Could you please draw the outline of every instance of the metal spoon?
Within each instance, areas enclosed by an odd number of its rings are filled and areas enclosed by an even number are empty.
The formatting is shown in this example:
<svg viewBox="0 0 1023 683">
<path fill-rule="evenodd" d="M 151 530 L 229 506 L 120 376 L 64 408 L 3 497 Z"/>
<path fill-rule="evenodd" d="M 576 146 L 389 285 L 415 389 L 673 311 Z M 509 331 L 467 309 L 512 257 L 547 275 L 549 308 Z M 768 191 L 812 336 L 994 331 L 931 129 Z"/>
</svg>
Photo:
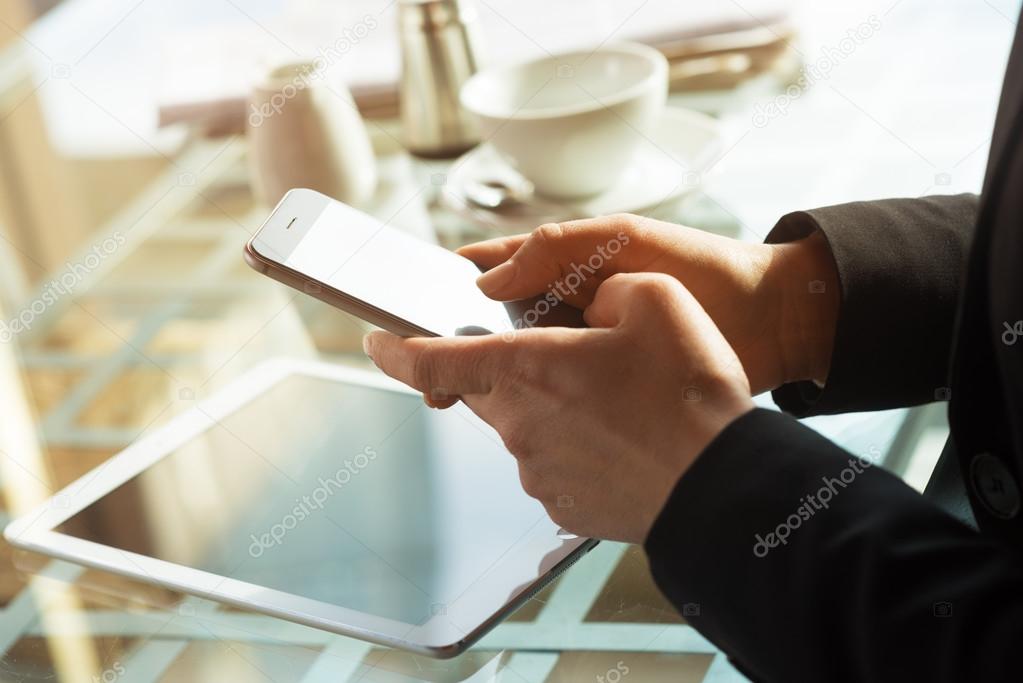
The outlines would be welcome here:
<svg viewBox="0 0 1023 683">
<path fill-rule="evenodd" d="M 523 182 L 517 186 L 513 186 L 500 179 L 487 179 L 468 182 L 464 188 L 466 198 L 475 206 L 497 212 L 518 206 L 519 207 L 528 205 L 533 195 L 533 189 L 531 183 Z"/>
</svg>

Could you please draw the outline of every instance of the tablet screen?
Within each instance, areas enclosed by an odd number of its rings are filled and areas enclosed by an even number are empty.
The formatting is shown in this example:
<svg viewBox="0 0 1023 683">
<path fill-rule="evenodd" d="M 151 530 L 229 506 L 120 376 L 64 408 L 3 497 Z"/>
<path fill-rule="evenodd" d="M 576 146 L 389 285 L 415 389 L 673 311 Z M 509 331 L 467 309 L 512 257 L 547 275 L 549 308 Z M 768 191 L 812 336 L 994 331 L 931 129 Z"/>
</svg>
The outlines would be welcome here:
<svg viewBox="0 0 1023 683">
<path fill-rule="evenodd" d="M 552 524 L 541 506 L 521 492 L 515 460 L 504 450 L 498 435 L 461 405 L 446 411 L 430 410 L 415 396 L 304 375 L 293 374 L 55 528 L 58 532 L 277 590 L 413 624 L 422 623 L 473 585 L 525 534 L 541 523 Z"/>
</svg>

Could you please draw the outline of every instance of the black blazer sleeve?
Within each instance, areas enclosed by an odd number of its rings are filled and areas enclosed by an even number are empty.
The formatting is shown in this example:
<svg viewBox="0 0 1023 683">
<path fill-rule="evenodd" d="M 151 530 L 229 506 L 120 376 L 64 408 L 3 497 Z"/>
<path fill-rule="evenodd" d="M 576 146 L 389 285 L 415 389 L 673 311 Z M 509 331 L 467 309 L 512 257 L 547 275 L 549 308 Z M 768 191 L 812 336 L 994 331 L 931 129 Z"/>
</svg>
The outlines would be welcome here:
<svg viewBox="0 0 1023 683">
<path fill-rule="evenodd" d="M 691 614 L 690 623 L 732 658 L 738 668 L 755 680 L 795 682 L 1018 680 L 1018 652 L 1023 640 L 1023 558 L 1010 546 L 974 532 L 943 513 L 893 475 L 862 462 L 787 415 L 758 408 L 735 421 L 722 432 L 680 480 L 645 542 L 655 582 L 679 610 Z"/>
<path fill-rule="evenodd" d="M 774 400 L 784 410 L 799 417 L 812 415 L 899 407 L 947 399 L 948 366 L 957 306 L 964 279 L 966 260 L 977 217 L 978 196 L 962 195 L 849 203 L 785 215 L 767 236 L 767 242 L 793 241 L 820 229 L 828 242 L 836 263 L 840 288 L 840 309 L 829 376 L 822 390 L 810 382 L 788 384 L 774 391 Z"/>
</svg>

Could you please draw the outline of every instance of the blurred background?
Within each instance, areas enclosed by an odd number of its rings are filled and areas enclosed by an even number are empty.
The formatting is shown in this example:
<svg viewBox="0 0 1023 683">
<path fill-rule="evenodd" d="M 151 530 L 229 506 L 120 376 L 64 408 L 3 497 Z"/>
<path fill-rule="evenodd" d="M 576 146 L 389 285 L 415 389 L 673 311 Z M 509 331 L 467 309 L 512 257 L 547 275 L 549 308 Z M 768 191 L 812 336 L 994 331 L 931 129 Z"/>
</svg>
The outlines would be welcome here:
<svg viewBox="0 0 1023 683">
<path fill-rule="evenodd" d="M 1 523 L 31 509 L 139 437 L 271 356 L 316 357 L 361 367 L 363 323 L 248 270 L 241 249 L 280 197 L 272 188 L 295 177 L 254 157 L 252 143 L 269 144 L 258 89 L 281 63 L 317 64 L 317 84 L 352 137 L 322 138 L 322 149 L 339 163 L 324 172 L 343 175 L 357 159 L 377 180 L 357 197 L 360 208 L 418 237 L 448 246 L 529 229 L 529 220 L 478 194 L 485 142 L 430 147 L 414 136 L 408 73 L 422 67 L 398 18 L 410 3 L 391 0 L 0 0 L 0 455 Z M 761 240 L 780 215 L 793 210 L 868 198 L 980 191 L 1002 75 L 1019 13 L 1018 0 L 692 1 L 476 0 L 459 17 L 474 32 L 471 71 L 629 39 L 655 46 L 670 59 L 670 107 L 697 113 L 691 126 L 655 138 L 670 157 L 665 196 L 644 202 L 626 192 L 608 204 L 747 240 Z M 744 680 L 657 595 L 638 551 L 610 543 L 538 597 L 473 652 L 452 662 L 425 661 L 159 590 L 15 552 L 0 540 L 0 680 L 529 680 Z M 884 465 L 922 488 L 947 433 L 942 406 L 810 420 L 810 424 L 857 454 L 880 452 Z M 594 205 L 561 206 L 559 210 L 584 216 Z M 195 611 L 223 617 L 196 626 Z"/>
</svg>

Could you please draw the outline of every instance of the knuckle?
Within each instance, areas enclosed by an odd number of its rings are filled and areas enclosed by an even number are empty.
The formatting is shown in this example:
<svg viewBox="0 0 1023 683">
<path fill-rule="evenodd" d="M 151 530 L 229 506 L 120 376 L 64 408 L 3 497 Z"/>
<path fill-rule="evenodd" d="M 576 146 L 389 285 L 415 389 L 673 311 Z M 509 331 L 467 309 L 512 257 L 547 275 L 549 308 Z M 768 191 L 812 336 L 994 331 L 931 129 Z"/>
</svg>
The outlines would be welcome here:
<svg viewBox="0 0 1023 683">
<path fill-rule="evenodd" d="M 419 350 L 415 358 L 412 374 L 415 388 L 426 393 L 432 393 L 437 387 L 434 386 L 434 378 L 435 374 L 433 366 L 435 361 L 435 357 L 431 345 L 425 344 Z"/>
<path fill-rule="evenodd" d="M 564 230 L 560 224 L 556 223 L 545 223 L 534 229 L 531 238 L 537 242 L 540 246 L 552 246 L 558 243 L 564 237 Z"/>
<path fill-rule="evenodd" d="M 542 495 L 542 478 L 532 469 L 520 463 L 519 466 L 519 475 L 521 484 L 524 492 L 529 496 L 535 499 L 540 499 Z"/>
<path fill-rule="evenodd" d="M 614 291 L 629 292 L 636 282 L 636 275 L 629 273 L 614 273 L 601 284 L 601 288 L 608 292 Z"/>
<path fill-rule="evenodd" d="M 502 430 L 500 434 L 503 442 L 507 450 L 521 462 L 528 459 L 530 452 L 529 439 L 525 430 L 515 427 L 511 427 Z"/>
<path fill-rule="evenodd" d="M 555 278 L 564 276 L 563 252 L 566 247 L 565 228 L 557 223 L 546 223 L 534 229 L 528 241 L 530 247 L 522 249 L 523 259 L 530 261 L 528 268 L 537 269 L 551 278 Z"/>
<path fill-rule="evenodd" d="M 622 212 L 613 214 L 608 217 L 613 226 L 618 229 L 630 231 L 638 229 L 642 222 L 642 218 L 635 214 Z"/>
<path fill-rule="evenodd" d="M 677 293 L 680 283 L 669 275 L 658 273 L 649 273 L 637 278 L 634 284 L 634 295 L 640 302 L 650 305 L 663 305 L 668 303 Z"/>
<path fill-rule="evenodd" d="M 623 227 L 635 225 L 635 224 L 640 218 L 634 214 L 630 214 L 626 212 L 620 212 L 607 217 L 613 222 Z"/>
<path fill-rule="evenodd" d="M 609 277 L 605 284 L 614 287 L 621 288 L 628 293 L 629 299 L 635 304 L 644 306 L 667 303 L 677 292 L 681 285 L 676 279 L 669 275 L 658 273 L 619 273 Z"/>
<path fill-rule="evenodd" d="M 630 213 L 620 213 L 612 215 L 611 228 L 617 234 L 624 234 L 628 239 L 628 243 L 634 242 L 639 243 L 647 242 L 652 232 L 650 226 L 649 219 Z"/>
<path fill-rule="evenodd" d="M 457 362 L 467 369 L 473 376 L 495 375 L 500 376 L 510 356 L 509 351 L 515 348 L 515 341 L 505 341 L 500 335 L 492 334 L 475 338 L 471 348 L 461 349 L 457 355 Z"/>
</svg>

